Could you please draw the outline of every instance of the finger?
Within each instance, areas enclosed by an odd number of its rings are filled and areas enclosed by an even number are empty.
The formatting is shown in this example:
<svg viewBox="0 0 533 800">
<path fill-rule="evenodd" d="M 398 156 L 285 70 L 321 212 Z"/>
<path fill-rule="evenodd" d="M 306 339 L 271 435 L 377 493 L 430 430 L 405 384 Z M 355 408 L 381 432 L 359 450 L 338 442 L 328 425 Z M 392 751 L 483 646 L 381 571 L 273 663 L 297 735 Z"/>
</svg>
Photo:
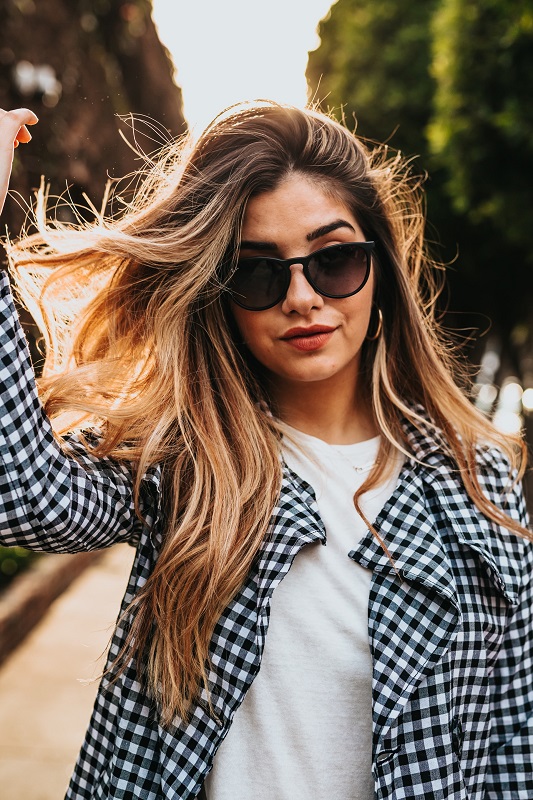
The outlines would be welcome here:
<svg viewBox="0 0 533 800">
<path fill-rule="evenodd" d="M 18 146 L 20 142 L 28 141 L 29 132 L 24 126 L 34 124 L 38 121 L 36 115 L 28 109 L 21 108 L 10 111 L 0 110 L 0 213 L 7 194 L 13 159 L 14 148 Z"/>
<path fill-rule="evenodd" d="M 20 129 L 17 134 L 15 142 L 15 147 L 20 143 L 27 143 L 31 141 L 32 137 L 25 124 Z"/>
<path fill-rule="evenodd" d="M 29 141 L 32 137 L 24 126 L 35 124 L 38 120 L 35 114 L 28 109 L 22 108 L 9 111 L 0 110 L 0 147 L 2 150 L 11 149 L 16 141 L 22 142 Z"/>
<path fill-rule="evenodd" d="M 21 107 L 22 108 L 13 109 L 9 111 L 0 108 L 0 120 L 7 118 L 15 120 L 19 120 L 19 127 L 23 125 L 31 125 L 35 124 L 39 121 L 38 118 L 34 112 L 27 108 Z"/>
</svg>

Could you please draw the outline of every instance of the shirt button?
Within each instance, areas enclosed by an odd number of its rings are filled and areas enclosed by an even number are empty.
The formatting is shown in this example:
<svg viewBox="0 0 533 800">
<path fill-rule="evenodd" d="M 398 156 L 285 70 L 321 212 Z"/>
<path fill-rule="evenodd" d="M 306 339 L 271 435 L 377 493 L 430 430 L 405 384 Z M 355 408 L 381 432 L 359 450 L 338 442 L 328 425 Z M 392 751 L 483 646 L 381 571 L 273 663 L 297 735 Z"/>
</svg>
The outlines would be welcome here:
<svg viewBox="0 0 533 800">
<path fill-rule="evenodd" d="M 380 766 L 385 764 L 389 762 L 394 756 L 396 751 L 392 750 L 382 750 L 376 757 L 376 764 L 380 765 Z"/>
</svg>

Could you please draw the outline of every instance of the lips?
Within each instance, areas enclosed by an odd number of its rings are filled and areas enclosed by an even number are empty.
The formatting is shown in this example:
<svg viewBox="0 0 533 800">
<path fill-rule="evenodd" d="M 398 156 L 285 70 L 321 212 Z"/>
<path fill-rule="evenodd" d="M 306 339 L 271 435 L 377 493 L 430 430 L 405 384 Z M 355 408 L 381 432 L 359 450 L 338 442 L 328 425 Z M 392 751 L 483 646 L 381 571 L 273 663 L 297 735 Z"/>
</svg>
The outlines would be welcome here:
<svg viewBox="0 0 533 800">
<path fill-rule="evenodd" d="M 289 329 L 281 338 L 285 340 L 300 337 L 305 337 L 325 333 L 330 333 L 334 331 L 335 327 L 319 325 L 314 325 L 306 328 L 302 327 L 297 327 Z"/>
<path fill-rule="evenodd" d="M 312 351 L 317 350 L 324 346 L 329 340 L 336 329 L 335 327 L 316 325 L 305 328 L 301 327 L 296 327 L 288 330 L 281 339 L 291 346 L 301 351 Z"/>
</svg>

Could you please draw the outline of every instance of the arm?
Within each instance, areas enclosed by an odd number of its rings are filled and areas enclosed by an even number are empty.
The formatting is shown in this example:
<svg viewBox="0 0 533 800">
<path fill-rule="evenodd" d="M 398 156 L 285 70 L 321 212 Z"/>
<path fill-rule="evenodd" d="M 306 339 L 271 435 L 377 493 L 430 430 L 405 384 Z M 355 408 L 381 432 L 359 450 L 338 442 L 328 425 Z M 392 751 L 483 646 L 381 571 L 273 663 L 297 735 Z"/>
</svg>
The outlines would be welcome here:
<svg viewBox="0 0 533 800">
<path fill-rule="evenodd" d="M 137 520 L 133 511 L 132 480 L 127 468 L 109 459 L 94 459 L 79 446 L 74 446 L 69 458 L 53 436 L 51 427 L 38 398 L 27 346 L 4 274 L 0 281 L 0 539 L 7 546 L 18 544 L 28 548 L 61 552 L 100 548 L 136 535 Z"/>
<path fill-rule="evenodd" d="M 38 398 L 27 346 L 13 303 L 7 277 L 0 269 L 0 541 L 7 546 L 18 544 L 29 548 L 62 552 L 97 548 L 137 536 L 138 523 L 133 510 L 131 475 L 126 468 L 109 459 L 96 460 L 79 447 L 68 458 L 54 438 L 50 424 L 43 411 Z M 8 113 L 0 110 L 0 208 L 5 197 L 12 160 L 14 143 L 27 141 L 31 138 L 24 124 L 36 123 L 36 117 L 28 110 L 21 109 Z"/>
</svg>

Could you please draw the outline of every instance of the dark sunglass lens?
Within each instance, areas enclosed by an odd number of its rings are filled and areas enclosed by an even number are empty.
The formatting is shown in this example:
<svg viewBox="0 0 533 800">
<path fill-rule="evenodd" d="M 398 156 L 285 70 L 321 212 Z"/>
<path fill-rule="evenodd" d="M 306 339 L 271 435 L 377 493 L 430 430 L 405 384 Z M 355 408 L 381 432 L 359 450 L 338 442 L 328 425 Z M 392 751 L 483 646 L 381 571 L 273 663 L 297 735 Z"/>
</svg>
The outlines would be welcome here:
<svg viewBox="0 0 533 800">
<path fill-rule="evenodd" d="M 335 297 L 347 296 L 358 291 L 364 283 L 368 273 L 368 260 L 366 251 L 357 245 L 347 244 L 327 248 L 320 252 L 310 261 L 308 269 L 311 279 L 319 291 L 327 295 Z"/>
<path fill-rule="evenodd" d="M 234 301 L 248 309 L 262 309 L 274 304 L 280 300 L 286 291 L 284 268 L 274 260 L 270 259 L 253 258 L 240 261 L 230 281 L 229 285 Z"/>
</svg>

